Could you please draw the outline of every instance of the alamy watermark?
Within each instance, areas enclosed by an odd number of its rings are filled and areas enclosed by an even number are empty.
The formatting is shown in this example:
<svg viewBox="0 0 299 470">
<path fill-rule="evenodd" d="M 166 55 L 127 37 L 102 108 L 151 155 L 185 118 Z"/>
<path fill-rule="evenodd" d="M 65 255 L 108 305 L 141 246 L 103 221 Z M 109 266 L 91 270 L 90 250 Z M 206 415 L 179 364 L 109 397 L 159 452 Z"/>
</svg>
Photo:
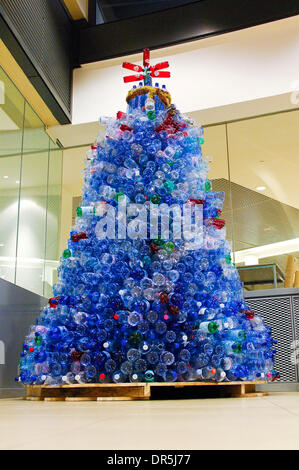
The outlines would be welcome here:
<svg viewBox="0 0 299 470">
<path fill-rule="evenodd" d="M 93 213 L 101 217 L 95 228 L 95 232 L 98 239 L 129 239 L 133 240 L 138 239 L 148 239 L 152 240 L 160 238 L 164 240 L 185 240 L 187 249 L 195 249 L 200 247 L 203 241 L 203 206 L 200 204 L 191 204 L 188 202 L 184 204 L 154 204 L 150 201 L 143 204 L 131 203 L 127 203 L 127 198 L 124 196 L 119 196 L 116 208 L 108 203 L 100 202 L 93 208 Z"/>
</svg>

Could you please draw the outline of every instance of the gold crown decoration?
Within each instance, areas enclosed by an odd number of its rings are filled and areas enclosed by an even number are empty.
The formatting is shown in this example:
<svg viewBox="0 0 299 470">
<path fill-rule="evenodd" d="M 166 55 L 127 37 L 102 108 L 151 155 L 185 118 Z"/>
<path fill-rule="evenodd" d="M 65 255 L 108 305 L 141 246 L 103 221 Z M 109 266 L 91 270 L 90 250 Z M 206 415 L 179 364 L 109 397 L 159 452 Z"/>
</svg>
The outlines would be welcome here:
<svg viewBox="0 0 299 470">
<path fill-rule="evenodd" d="M 170 93 L 165 90 L 147 85 L 137 88 L 133 89 L 129 91 L 126 100 L 128 104 L 131 99 L 138 97 L 137 96 L 148 94 L 149 99 L 153 99 L 155 94 L 156 95 L 157 95 L 162 103 L 168 108 L 171 104 L 171 97 Z"/>
</svg>

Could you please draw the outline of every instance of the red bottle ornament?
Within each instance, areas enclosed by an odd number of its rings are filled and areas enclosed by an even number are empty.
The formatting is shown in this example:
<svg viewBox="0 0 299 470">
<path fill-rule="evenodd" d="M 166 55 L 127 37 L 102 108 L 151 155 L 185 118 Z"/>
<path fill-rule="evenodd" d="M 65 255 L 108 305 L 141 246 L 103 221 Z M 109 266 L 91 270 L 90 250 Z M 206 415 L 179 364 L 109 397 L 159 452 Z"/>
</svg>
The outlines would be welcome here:
<svg viewBox="0 0 299 470">
<path fill-rule="evenodd" d="M 52 308 L 56 308 L 58 303 L 59 296 L 55 297 L 53 297 L 48 300 L 49 306 Z"/>
<path fill-rule="evenodd" d="M 175 305 L 168 305 L 167 307 L 170 313 L 176 315 L 179 313 L 179 307 Z"/>
<path fill-rule="evenodd" d="M 79 361 L 81 357 L 83 354 L 83 352 L 78 351 L 74 350 L 74 352 L 73 350 L 70 356 L 73 361 Z"/>
<path fill-rule="evenodd" d="M 165 292 L 163 292 L 159 294 L 160 303 L 165 304 L 169 302 L 169 297 L 167 293 Z"/>
<path fill-rule="evenodd" d="M 88 239 L 88 237 L 86 233 L 84 232 L 81 232 L 71 235 L 71 240 L 74 242 L 78 242 L 83 239 Z"/>
<path fill-rule="evenodd" d="M 121 120 L 126 118 L 127 116 L 127 114 L 121 111 L 118 111 L 116 117 L 117 115 L 117 120 Z"/>
<path fill-rule="evenodd" d="M 252 310 L 243 310 L 243 312 L 246 316 L 247 319 L 253 319 L 255 314 L 254 315 L 254 311 Z"/>
<path fill-rule="evenodd" d="M 195 199 L 191 198 L 193 199 L 188 199 L 188 201 L 187 202 L 193 206 L 196 205 L 203 205 L 205 204 L 205 200 L 201 199 Z"/>
<path fill-rule="evenodd" d="M 132 128 L 124 124 L 123 123 L 120 127 L 121 130 L 124 131 L 132 131 Z"/>
<path fill-rule="evenodd" d="M 223 219 L 219 219 L 211 218 L 213 219 L 209 219 L 208 224 L 210 227 L 211 225 L 217 228 L 218 229 L 222 229 L 225 225 L 225 220 Z"/>
</svg>

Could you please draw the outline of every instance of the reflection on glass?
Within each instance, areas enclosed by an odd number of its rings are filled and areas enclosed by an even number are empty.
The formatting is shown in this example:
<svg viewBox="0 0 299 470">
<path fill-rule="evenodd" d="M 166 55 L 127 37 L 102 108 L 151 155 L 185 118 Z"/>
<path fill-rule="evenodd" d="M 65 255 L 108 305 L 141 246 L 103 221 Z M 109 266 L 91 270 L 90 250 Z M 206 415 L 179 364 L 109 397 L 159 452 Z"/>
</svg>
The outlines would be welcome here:
<svg viewBox="0 0 299 470">
<path fill-rule="evenodd" d="M 2 223 L 0 227 L 0 277 L 40 294 L 51 295 L 51 287 L 55 280 L 58 255 L 58 244 L 62 163 L 62 152 L 57 145 L 52 142 L 45 130 L 46 127 L 0 67 L 0 211 Z"/>
<path fill-rule="evenodd" d="M 19 197 L 21 158 L 22 142 L 23 123 L 25 100 L 1 68 L 0 69 L 0 215 L 2 223 L 0 225 L 0 277 L 13 283 L 15 279 L 16 245 L 17 239 L 17 229 Z"/>
<path fill-rule="evenodd" d="M 278 287 L 282 287 L 288 255 L 292 254 L 298 257 L 299 253 L 299 197 L 298 190 L 299 138 L 298 130 L 299 122 L 299 110 L 254 118 L 228 124 L 228 140 L 234 224 L 234 246 L 236 253 L 236 261 L 238 266 L 274 266 L 278 273 L 282 273 L 278 282 Z M 256 269 L 253 277 L 253 267 L 249 277 L 254 278 L 245 287 L 251 289 L 272 287 L 275 283 L 272 275 L 265 279 L 266 268 Z M 249 268 L 241 271 L 250 272 Z"/>
<path fill-rule="evenodd" d="M 228 167 L 227 153 L 226 132 L 226 126 L 222 124 L 223 125 L 214 125 L 205 127 L 204 132 L 205 143 L 203 146 L 203 153 L 206 157 L 206 159 L 210 165 L 210 170 L 209 174 L 212 184 L 212 190 L 217 191 L 224 192 L 225 196 L 221 218 L 225 219 L 226 239 L 231 242 L 233 241 L 233 222 L 231 202 L 231 191 Z"/>
<path fill-rule="evenodd" d="M 59 255 L 60 214 L 61 194 L 62 157 L 62 149 L 61 149 L 51 141 L 50 144 L 49 163 L 48 180 L 47 214 L 47 220 L 45 256 L 44 276 L 43 295 L 49 298 L 52 294 L 52 286 L 57 280 L 57 270 Z"/>
<path fill-rule="evenodd" d="M 30 106 L 26 102 L 25 109 L 22 167 L 18 238 L 16 283 L 21 286 L 37 293 L 42 294 L 43 290 L 43 277 L 47 212 L 47 189 L 49 150 L 49 137 L 45 132 L 43 124 L 39 119 Z"/>
</svg>

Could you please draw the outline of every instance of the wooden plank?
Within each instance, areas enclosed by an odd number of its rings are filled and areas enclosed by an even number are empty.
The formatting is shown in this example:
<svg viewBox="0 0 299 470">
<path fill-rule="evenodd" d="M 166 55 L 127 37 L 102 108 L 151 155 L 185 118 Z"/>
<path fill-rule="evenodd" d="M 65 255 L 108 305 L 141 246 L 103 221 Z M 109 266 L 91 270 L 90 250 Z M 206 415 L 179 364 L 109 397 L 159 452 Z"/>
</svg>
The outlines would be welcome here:
<svg viewBox="0 0 299 470">
<path fill-rule="evenodd" d="M 55 386 L 43 385 L 31 385 L 25 386 L 26 390 L 35 395 L 39 395 L 42 389 L 52 390 L 67 389 L 74 389 L 78 388 L 80 389 L 89 388 L 87 389 L 96 388 L 130 388 L 152 387 L 175 386 L 222 386 L 243 385 L 247 386 L 260 384 L 268 382 L 264 381 L 255 381 L 239 382 L 235 381 L 227 382 L 214 382 L 155 382 L 125 383 L 107 383 L 103 384 L 99 383 L 83 384 L 79 384 L 59 385 Z"/>
<path fill-rule="evenodd" d="M 249 393 L 254 393 L 256 389 L 255 384 L 245 384 L 244 387 L 245 388 L 244 393 L 248 394 Z"/>
<path fill-rule="evenodd" d="M 34 397 L 41 397 L 42 392 L 42 388 L 41 386 L 33 385 L 28 385 L 30 386 L 26 386 L 26 388 L 27 396 Z"/>
<path fill-rule="evenodd" d="M 97 399 L 97 397 L 93 397 L 83 396 L 84 397 L 76 396 L 67 396 L 66 398 L 65 396 L 65 401 L 70 402 L 90 401 L 96 401 Z"/>
<path fill-rule="evenodd" d="M 219 396 L 224 397 L 231 396 L 236 397 L 265 396 L 262 393 L 258 394 L 255 389 L 256 384 L 267 383 L 260 381 L 239 382 L 236 381 L 232 382 L 159 382 L 149 383 L 145 382 L 137 383 L 126 383 L 116 384 L 112 383 L 98 384 L 77 384 L 54 386 L 34 385 L 26 386 L 27 400 L 37 401 L 45 399 L 47 401 L 110 401 L 133 400 L 150 400 L 152 387 L 169 387 L 175 389 L 186 387 L 199 387 L 203 390 L 206 387 L 213 387 L 213 390 L 219 392 Z"/>
<path fill-rule="evenodd" d="M 143 398 L 146 399 L 150 399 L 151 393 L 151 388 L 149 383 L 146 383 L 144 386 L 143 394 Z"/>
<path fill-rule="evenodd" d="M 43 397 L 45 398 L 42 400 L 49 402 L 55 401 L 53 402 L 61 401 L 65 401 L 65 398 L 63 397 Z"/>
<path fill-rule="evenodd" d="M 216 382 L 212 381 L 210 382 L 153 382 L 148 384 L 152 387 L 169 386 L 222 386 L 226 386 L 248 384 L 248 385 L 252 384 L 254 385 L 258 384 L 267 383 L 266 381 L 247 381 L 242 382 L 238 381 L 224 382 Z"/>
</svg>

